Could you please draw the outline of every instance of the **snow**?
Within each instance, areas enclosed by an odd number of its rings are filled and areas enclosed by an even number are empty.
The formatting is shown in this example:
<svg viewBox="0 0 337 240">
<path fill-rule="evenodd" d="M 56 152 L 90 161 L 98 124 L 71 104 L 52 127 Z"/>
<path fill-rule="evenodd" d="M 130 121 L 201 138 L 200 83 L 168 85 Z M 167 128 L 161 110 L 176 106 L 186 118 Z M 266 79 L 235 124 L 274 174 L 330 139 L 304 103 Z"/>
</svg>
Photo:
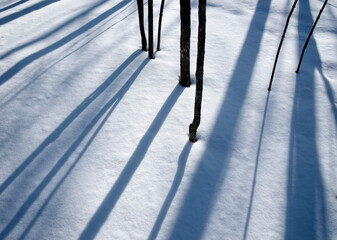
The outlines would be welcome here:
<svg viewBox="0 0 337 240">
<path fill-rule="evenodd" d="M 161 51 L 155 52 L 155 60 L 148 60 L 146 52 L 141 52 L 136 0 L 94 0 L 71 1 L 40 0 L 20 1 L 5 0 L 0 3 L 0 167 L 0 239 L 210 239 L 269 239 L 337 240 L 337 81 L 336 35 L 337 5 L 332 0 L 327 4 L 308 46 L 299 74 L 295 73 L 302 47 L 322 4 L 322 0 L 299 1 L 290 22 L 277 67 L 271 93 L 267 91 L 274 59 L 286 19 L 292 5 L 291 0 L 249 0 L 235 1 L 209 0 L 207 8 L 207 33 L 202 120 L 198 133 L 199 141 L 193 144 L 188 141 L 188 127 L 193 117 L 195 78 L 190 88 L 183 88 L 178 83 L 179 71 L 179 3 L 171 0 L 166 1 L 162 31 Z M 197 33 L 197 19 L 198 1 L 192 0 L 191 74 L 195 72 Z M 155 30 L 161 1 L 154 1 Z"/>
</svg>

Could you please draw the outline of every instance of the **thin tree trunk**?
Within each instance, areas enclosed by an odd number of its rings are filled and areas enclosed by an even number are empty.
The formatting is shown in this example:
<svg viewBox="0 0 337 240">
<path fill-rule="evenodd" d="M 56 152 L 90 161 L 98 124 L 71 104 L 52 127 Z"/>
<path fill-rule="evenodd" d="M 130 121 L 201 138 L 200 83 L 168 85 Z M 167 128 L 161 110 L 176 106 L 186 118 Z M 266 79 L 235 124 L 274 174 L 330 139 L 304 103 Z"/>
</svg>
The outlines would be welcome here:
<svg viewBox="0 0 337 240">
<path fill-rule="evenodd" d="M 141 37 L 142 47 L 142 51 L 146 51 L 147 49 L 147 43 L 145 31 L 144 24 L 144 9 L 143 0 L 137 0 L 138 11 L 139 23 Z"/>
<path fill-rule="evenodd" d="M 269 91 L 271 91 L 272 84 L 275 71 L 279 55 L 285 36 L 288 26 L 290 19 L 298 1 L 299 0 L 295 0 L 293 4 L 292 8 L 288 15 L 286 23 L 281 39 L 277 52 L 275 59 L 273 68 L 269 85 L 268 90 Z"/>
<path fill-rule="evenodd" d="M 164 6 L 165 4 L 165 0 L 162 0 L 161 4 L 159 17 L 158 30 L 157 46 L 157 51 L 160 51 L 160 47 L 161 35 L 161 29 L 162 21 Z"/>
<path fill-rule="evenodd" d="M 191 26 L 191 22 L 190 18 L 191 12 L 191 5 L 190 0 L 180 0 L 180 9 L 181 27 L 180 48 L 180 84 L 183 86 L 188 87 L 191 85 L 190 78 L 190 46 Z"/>
<path fill-rule="evenodd" d="M 148 25 L 149 43 L 148 56 L 150 59 L 154 59 L 154 55 L 153 50 L 154 49 L 153 44 L 153 0 L 148 0 Z"/>
<path fill-rule="evenodd" d="M 296 72 L 297 73 L 299 73 L 299 71 L 303 58 L 304 54 L 310 39 L 317 24 L 324 9 L 328 1 L 329 0 L 325 0 L 325 1 L 315 21 L 305 43 L 304 47 L 303 47 L 299 62 Z"/>
<path fill-rule="evenodd" d="M 206 0 L 199 0 L 199 7 L 198 14 L 199 18 L 198 37 L 198 49 L 197 58 L 196 81 L 196 90 L 195 99 L 194 118 L 192 122 L 189 127 L 189 139 L 192 143 L 197 141 L 196 132 L 197 134 L 197 128 L 199 127 L 201 119 L 201 110 L 202 98 L 203 86 L 204 64 L 205 49 L 206 31 Z"/>
</svg>

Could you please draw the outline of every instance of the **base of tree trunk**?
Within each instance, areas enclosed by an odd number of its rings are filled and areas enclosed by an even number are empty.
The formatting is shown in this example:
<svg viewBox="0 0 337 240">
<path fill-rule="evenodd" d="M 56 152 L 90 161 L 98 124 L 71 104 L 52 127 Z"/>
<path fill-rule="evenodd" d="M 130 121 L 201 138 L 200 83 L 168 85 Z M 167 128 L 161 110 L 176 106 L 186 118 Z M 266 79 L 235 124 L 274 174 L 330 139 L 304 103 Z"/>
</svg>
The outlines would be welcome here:
<svg viewBox="0 0 337 240">
<path fill-rule="evenodd" d="M 189 141 L 193 143 L 197 142 L 198 140 L 196 136 L 197 128 L 193 123 L 189 125 Z"/>
<path fill-rule="evenodd" d="M 198 13 L 199 17 L 198 36 L 198 47 L 197 58 L 196 75 L 195 73 L 196 79 L 196 87 L 195 98 L 194 117 L 192 122 L 189 127 L 189 140 L 192 142 L 196 142 L 197 140 L 196 136 L 197 130 L 200 124 L 201 118 L 201 112 L 202 98 L 203 86 L 204 64 L 205 49 L 206 29 L 206 0 L 199 0 L 199 8 Z"/>
<path fill-rule="evenodd" d="M 191 137 L 190 135 L 189 141 L 193 143 L 197 142 L 199 140 L 195 137 Z"/>
<path fill-rule="evenodd" d="M 184 87 L 190 87 L 191 85 L 191 83 L 189 79 L 185 80 L 187 79 L 181 79 L 181 76 L 179 79 L 179 84 Z"/>
</svg>

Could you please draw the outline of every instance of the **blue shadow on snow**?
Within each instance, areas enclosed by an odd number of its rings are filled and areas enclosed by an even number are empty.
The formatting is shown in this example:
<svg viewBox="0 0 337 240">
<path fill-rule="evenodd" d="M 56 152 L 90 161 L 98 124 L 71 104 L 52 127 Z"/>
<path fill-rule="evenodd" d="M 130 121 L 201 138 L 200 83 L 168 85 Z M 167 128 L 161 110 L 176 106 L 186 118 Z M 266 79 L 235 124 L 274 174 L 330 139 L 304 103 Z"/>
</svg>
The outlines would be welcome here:
<svg viewBox="0 0 337 240">
<path fill-rule="evenodd" d="M 270 91 L 268 91 L 268 93 L 265 104 L 265 108 L 262 122 L 261 127 L 259 138 L 255 167 L 253 179 L 252 186 L 251 194 L 249 204 L 244 231 L 244 233 L 243 240 L 247 239 L 252 210 L 253 206 L 254 199 L 255 193 L 256 183 L 258 172 L 259 163 L 260 159 L 260 155 L 262 146 L 262 142 L 264 133 L 264 129 L 268 110 L 269 101 L 270 95 Z"/>
<path fill-rule="evenodd" d="M 35 39 L 20 45 L 8 51 L 1 55 L 0 56 L 0 60 L 1 60 L 7 57 L 20 50 L 28 47 L 34 44 L 42 41 L 53 35 L 61 30 L 79 19 L 84 17 L 94 10 L 98 7 L 107 2 L 109 0 L 102 0 L 92 6 L 66 21 L 51 31 Z M 19 2 L 23 3 L 22 1 Z"/>
<path fill-rule="evenodd" d="M 113 7 L 109 9 L 84 25 L 61 39 L 46 47 L 22 59 L 0 76 L 0 85 L 6 82 L 27 66 L 38 59 L 56 50 L 79 36 L 95 26 L 101 22 L 112 14 L 128 4 L 132 0 L 125 0 L 120 2 Z"/>
<path fill-rule="evenodd" d="M 148 240 L 155 240 L 157 237 L 163 222 L 173 201 L 176 194 L 183 178 L 187 161 L 190 152 L 192 147 L 193 143 L 189 142 L 187 142 L 184 147 L 179 157 L 178 162 L 178 167 L 173 182 L 164 202 L 155 222 L 152 229 L 149 238 L 148 236 Z"/>
<path fill-rule="evenodd" d="M 120 175 L 108 193 L 105 198 L 96 211 L 81 234 L 79 238 L 80 240 L 89 239 L 94 239 L 101 228 L 109 216 L 112 210 L 118 201 L 124 190 L 125 190 L 133 175 L 144 158 L 146 153 L 148 150 L 168 115 L 182 93 L 185 88 L 178 84 L 174 89 L 167 99 L 158 113 L 152 122 L 149 128 L 144 135 L 125 166 Z"/>
<path fill-rule="evenodd" d="M 5 24 L 14 20 L 30 13 L 38 10 L 56 2 L 61 1 L 59 0 L 44 0 L 44 1 L 37 3 L 33 5 L 18 12 L 11 14 L 0 19 L 0 25 L 1 25 Z M 14 3 L 13 5 L 15 5 Z"/>
<path fill-rule="evenodd" d="M 28 0 L 23 0 L 19 1 L 8 6 L 4 7 L 0 9 L 0 12 L 3 12 L 15 7 L 25 3 L 26 2 L 30 1 Z"/>
<path fill-rule="evenodd" d="M 314 37 L 312 36 L 302 63 L 302 68 L 296 79 L 295 93 L 293 107 L 291 129 L 291 135 L 289 151 L 288 178 L 285 239 L 290 240 L 300 239 L 313 240 L 315 239 L 326 240 L 330 239 L 327 232 L 326 213 L 326 205 L 324 185 L 321 173 L 320 166 L 316 135 L 317 127 L 315 100 L 315 78 L 314 73 L 316 67 L 321 72 L 321 62 L 316 43 Z M 299 1 L 299 17 L 298 21 L 299 45 L 298 53 L 300 54 L 305 40 L 306 34 L 308 34 L 313 23 L 313 17 L 311 14 L 311 9 L 308 1 Z"/>
<path fill-rule="evenodd" d="M 0 239 L 4 239 L 15 227 L 51 181 L 90 132 L 101 118 L 102 118 L 107 111 L 110 115 L 132 84 L 149 61 L 147 58 L 138 68 L 119 91 L 105 104 L 68 149 L 41 182 L 29 196 L 11 220 L 4 228 L 0 234 Z M 16 178 L 53 142 L 58 138 L 61 134 L 80 114 L 102 94 L 105 90 L 128 66 L 132 62 L 141 54 L 140 49 L 131 55 L 127 60 L 123 62 L 121 66 L 114 71 L 112 75 L 78 106 L 44 141 L 0 186 L 0 194 L 5 191 Z M 34 218 L 32 222 L 25 231 L 22 236 L 23 237 L 27 234 L 51 198 L 59 187 L 58 185 L 48 198 L 45 203 Z M 88 144 L 92 142 L 97 133 L 95 133 L 89 142 L 82 151 L 77 159 L 73 164 L 73 165 L 64 177 L 68 176 L 70 172 L 79 160 L 89 146 Z M 102 126 L 95 130 L 99 130 Z"/>
<path fill-rule="evenodd" d="M 200 159 L 201 159 L 182 204 L 181 208 L 175 221 L 168 239 L 174 240 L 183 239 L 191 239 L 195 240 L 202 239 L 210 217 L 213 208 L 213 204 L 217 197 L 217 192 L 218 188 L 225 178 L 227 168 L 231 154 L 231 143 L 234 138 L 234 131 L 239 120 L 240 114 L 247 94 L 255 64 L 259 51 L 264 28 L 270 8 L 271 0 L 259 0 L 248 31 L 247 35 L 231 78 L 227 92 L 217 118 L 205 151 Z"/>
<path fill-rule="evenodd" d="M 124 85 L 101 109 L 93 119 L 87 126 L 69 149 L 60 160 L 60 168 L 62 164 L 63 165 L 73 152 L 77 149 L 79 145 L 104 115 L 105 115 L 104 119 L 103 119 L 81 151 L 76 159 L 72 164 L 66 173 L 53 190 L 40 208 L 39 210 L 20 237 L 20 239 L 24 239 L 34 225 L 36 221 L 48 204 L 49 202 L 66 179 L 82 157 L 104 125 L 114 110 L 122 99 L 133 83 L 149 61 L 149 59 L 145 59 L 127 81 Z M 53 173 L 58 171 L 59 167 L 52 169 L 51 174 L 56 175 Z"/>
</svg>

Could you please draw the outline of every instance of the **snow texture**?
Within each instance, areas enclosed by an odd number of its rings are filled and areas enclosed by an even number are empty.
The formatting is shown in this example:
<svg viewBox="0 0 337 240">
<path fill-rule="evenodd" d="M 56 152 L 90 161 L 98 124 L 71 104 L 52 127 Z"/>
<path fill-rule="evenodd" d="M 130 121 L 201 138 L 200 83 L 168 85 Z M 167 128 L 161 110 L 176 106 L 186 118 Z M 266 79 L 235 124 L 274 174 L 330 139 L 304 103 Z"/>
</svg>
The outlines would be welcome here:
<svg viewBox="0 0 337 240">
<path fill-rule="evenodd" d="M 199 141 L 193 144 L 188 141 L 188 127 L 193 117 L 195 82 L 194 75 L 190 89 L 178 85 L 180 22 L 178 1 L 166 0 L 163 20 L 161 50 L 155 53 L 155 60 L 148 60 L 146 52 L 141 51 L 136 0 L 1 0 L 0 8 L 0 239 L 31 239 L 54 240 L 58 239 L 185 240 L 249 240 L 337 240 L 337 230 L 337 3 L 331 0 L 326 6 L 307 48 L 299 75 L 295 72 L 302 48 L 324 0 L 300 0 L 290 21 L 276 70 L 271 93 L 267 89 L 276 52 L 287 17 L 293 2 L 289 0 L 243 0 L 239 1 L 207 0 L 207 30 L 202 121 L 198 133 Z M 198 0 L 192 0 L 191 73 L 195 72 L 198 18 Z M 160 1 L 154 1 L 155 30 L 157 26 Z M 144 10 L 147 17 L 147 1 Z"/>
</svg>

